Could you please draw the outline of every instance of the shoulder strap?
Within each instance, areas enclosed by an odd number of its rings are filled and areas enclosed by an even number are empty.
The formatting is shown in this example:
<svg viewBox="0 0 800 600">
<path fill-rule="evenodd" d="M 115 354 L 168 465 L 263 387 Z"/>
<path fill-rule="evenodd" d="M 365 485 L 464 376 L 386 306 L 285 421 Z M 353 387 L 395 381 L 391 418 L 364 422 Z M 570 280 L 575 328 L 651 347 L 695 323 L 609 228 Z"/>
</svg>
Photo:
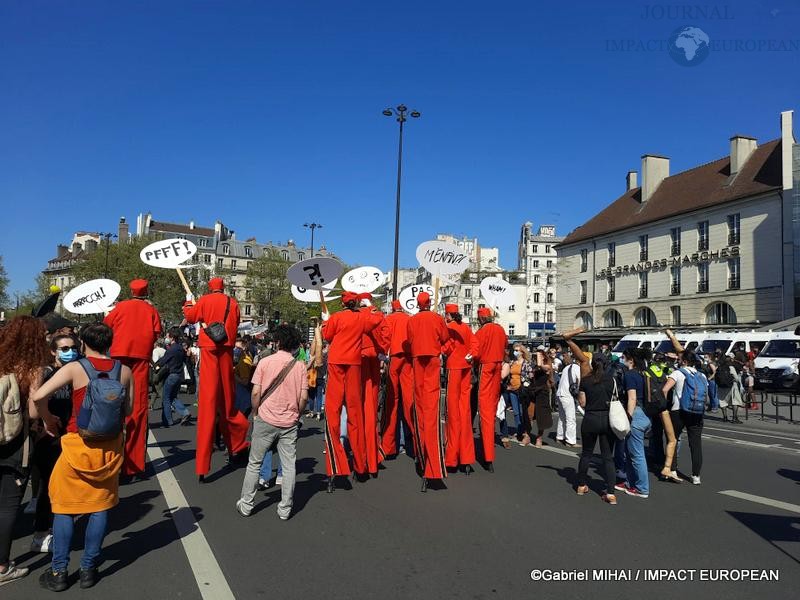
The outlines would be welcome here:
<svg viewBox="0 0 800 600">
<path fill-rule="evenodd" d="M 108 371 L 108 375 L 109 379 L 113 379 L 117 381 L 121 381 L 121 369 L 122 365 L 121 361 L 114 359 L 114 365 L 110 371 Z"/>
<path fill-rule="evenodd" d="M 86 373 L 90 381 L 96 379 L 97 379 L 99 373 L 94 367 L 88 358 L 83 358 L 78 361 Z"/>
<path fill-rule="evenodd" d="M 271 383 L 267 389 L 260 398 L 258 406 L 260 407 L 263 402 L 279 387 L 286 377 L 297 361 L 295 358 L 292 358 L 283 368 L 276 378 Z"/>
<path fill-rule="evenodd" d="M 231 296 L 229 294 L 227 297 L 225 313 L 222 321 L 223 325 L 227 325 L 227 320 L 229 313 L 231 300 Z"/>
</svg>

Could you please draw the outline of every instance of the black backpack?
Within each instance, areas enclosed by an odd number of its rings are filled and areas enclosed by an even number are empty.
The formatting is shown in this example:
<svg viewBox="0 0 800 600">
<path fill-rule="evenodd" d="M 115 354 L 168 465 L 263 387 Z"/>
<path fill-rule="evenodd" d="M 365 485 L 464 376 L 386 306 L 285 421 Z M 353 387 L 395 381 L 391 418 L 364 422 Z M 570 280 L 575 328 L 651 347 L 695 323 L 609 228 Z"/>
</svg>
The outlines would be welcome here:
<svg viewBox="0 0 800 600">
<path fill-rule="evenodd" d="M 641 372 L 644 380 L 644 391 L 643 410 L 648 417 L 652 419 L 667 409 L 667 398 L 663 392 L 663 388 L 666 381 L 666 376 L 663 371 L 657 372 L 651 367 Z"/>
<path fill-rule="evenodd" d="M 714 379 L 719 387 L 729 388 L 733 387 L 734 381 L 734 377 L 730 370 L 730 363 L 726 362 L 719 364 L 716 374 Z"/>
</svg>

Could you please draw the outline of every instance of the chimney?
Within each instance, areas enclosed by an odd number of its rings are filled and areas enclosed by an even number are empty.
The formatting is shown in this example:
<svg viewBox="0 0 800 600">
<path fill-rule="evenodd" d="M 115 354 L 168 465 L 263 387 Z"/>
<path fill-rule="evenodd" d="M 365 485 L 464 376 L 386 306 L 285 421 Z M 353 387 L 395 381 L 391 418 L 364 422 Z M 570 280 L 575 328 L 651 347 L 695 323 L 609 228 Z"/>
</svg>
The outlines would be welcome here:
<svg viewBox="0 0 800 600">
<path fill-rule="evenodd" d="M 77 254 L 82 250 L 80 243 L 76 242 L 72 242 L 71 250 L 73 257 Z"/>
<path fill-rule="evenodd" d="M 730 138 L 730 174 L 734 175 L 738 173 L 752 154 L 757 149 L 757 139 L 748 136 L 736 135 Z"/>
<path fill-rule="evenodd" d="M 98 241 L 93 239 L 87 239 L 84 244 L 84 248 L 88 251 L 93 251 L 97 249 L 98 245 Z"/>
<path fill-rule="evenodd" d="M 638 187 L 638 175 L 637 171 L 632 170 L 627 172 L 626 179 L 626 191 L 630 191 Z"/>
<path fill-rule="evenodd" d="M 129 226 L 126 221 L 126 217 L 120 217 L 118 228 L 118 243 L 122 244 L 129 242 Z"/>
<path fill-rule="evenodd" d="M 193 220 L 189 222 L 189 228 L 190 230 L 194 230 L 195 228 L 195 223 Z"/>
<path fill-rule="evenodd" d="M 669 177 L 669 158 L 657 155 L 649 155 L 647 154 L 642 156 L 642 179 L 641 202 L 644 203 L 650 199 L 664 179 Z"/>
<path fill-rule="evenodd" d="M 61 244 L 57 245 L 57 258 L 63 258 L 69 251 L 69 247 L 65 245 Z"/>
<path fill-rule="evenodd" d="M 781 150 L 782 190 L 791 190 L 793 186 L 792 157 L 792 150 L 794 141 L 793 130 L 793 111 L 789 110 L 781 113 Z"/>
</svg>

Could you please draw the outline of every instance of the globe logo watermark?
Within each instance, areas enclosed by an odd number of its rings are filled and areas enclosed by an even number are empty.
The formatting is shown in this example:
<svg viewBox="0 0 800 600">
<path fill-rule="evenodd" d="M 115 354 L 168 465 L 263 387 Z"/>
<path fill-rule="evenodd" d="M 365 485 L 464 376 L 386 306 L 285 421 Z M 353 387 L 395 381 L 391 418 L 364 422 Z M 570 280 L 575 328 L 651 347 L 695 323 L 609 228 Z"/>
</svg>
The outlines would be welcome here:
<svg viewBox="0 0 800 600">
<path fill-rule="evenodd" d="M 682 66 L 696 66 L 704 62 L 710 53 L 711 44 L 709 36 L 700 28 L 692 26 L 685 26 L 677 29 L 671 34 L 668 40 L 668 48 L 670 57 L 678 64 Z"/>
</svg>

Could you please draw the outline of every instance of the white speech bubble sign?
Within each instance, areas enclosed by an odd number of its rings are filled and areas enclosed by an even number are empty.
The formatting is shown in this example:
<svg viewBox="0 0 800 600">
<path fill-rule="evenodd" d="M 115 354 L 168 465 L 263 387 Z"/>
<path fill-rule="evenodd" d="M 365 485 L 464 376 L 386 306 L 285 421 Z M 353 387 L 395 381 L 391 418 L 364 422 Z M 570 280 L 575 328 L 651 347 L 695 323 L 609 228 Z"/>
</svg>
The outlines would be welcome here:
<svg viewBox="0 0 800 600">
<path fill-rule="evenodd" d="M 416 256 L 421 266 L 434 276 L 451 275 L 461 273 L 469 267 L 469 256 L 460 248 L 454 244 L 442 241 L 433 240 L 424 242 L 417 247 L 416 252 Z"/>
<path fill-rule="evenodd" d="M 121 286 L 115 281 L 108 279 L 95 279 L 81 284 L 70 290 L 63 298 L 63 305 L 65 309 L 74 314 L 96 314 L 105 312 L 115 301 L 121 292 Z"/>
<path fill-rule="evenodd" d="M 287 269 L 287 277 L 290 283 L 304 289 L 319 290 L 324 290 L 326 285 L 335 280 L 342 274 L 343 266 L 338 260 L 330 257 L 313 257 L 294 264 Z"/>
<path fill-rule="evenodd" d="M 157 241 L 150 244 L 140 251 L 140 258 L 145 264 L 159 268 L 172 269 L 177 268 L 190 259 L 197 253 L 197 248 L 193 242 L 185 239 L 175 238 Z"/>
<path fill-rule="evenodd" d="M 511 284 L 501 278 L 492 276 L 482 280 L 480 286 L 480 292 L 483 297 L 491 307 L 497 310 L 505 310 L 515 303 L 515 296 Z"/>
<path fill-rule="evenodd" d="M 342 286 L 344 290 L 356 293 L 369 292 L 373 292 L 386 282 L 386 276 L 380 269 L 369 266 L 355 268 L 342 276 Z"/>
<path fill-rule="evenodd" d="M 433 286 L 426 284 L 415 284 L 402 289 L 398 297 L 398 298 L 404 311 L 412 315 L 418 313 L 419 309 L 417 303 L 417 296 L 422 292 L 427 292 L 433 301 L 434 294 L 434 290 Z"/>
<path fill-rule="evenodd" d="M 297 286 L 293 284 L 291 287 L 291 292 L 294 298 L 302 302 L 317 303 L 320 301 L 318 290 L 308 289 Z M 325 301 L 338 299 L 340 296 L 328 296 L 329 292 L 336 286 L 338 279 L 336 279 L 322 287 Z"/>
</svg>

